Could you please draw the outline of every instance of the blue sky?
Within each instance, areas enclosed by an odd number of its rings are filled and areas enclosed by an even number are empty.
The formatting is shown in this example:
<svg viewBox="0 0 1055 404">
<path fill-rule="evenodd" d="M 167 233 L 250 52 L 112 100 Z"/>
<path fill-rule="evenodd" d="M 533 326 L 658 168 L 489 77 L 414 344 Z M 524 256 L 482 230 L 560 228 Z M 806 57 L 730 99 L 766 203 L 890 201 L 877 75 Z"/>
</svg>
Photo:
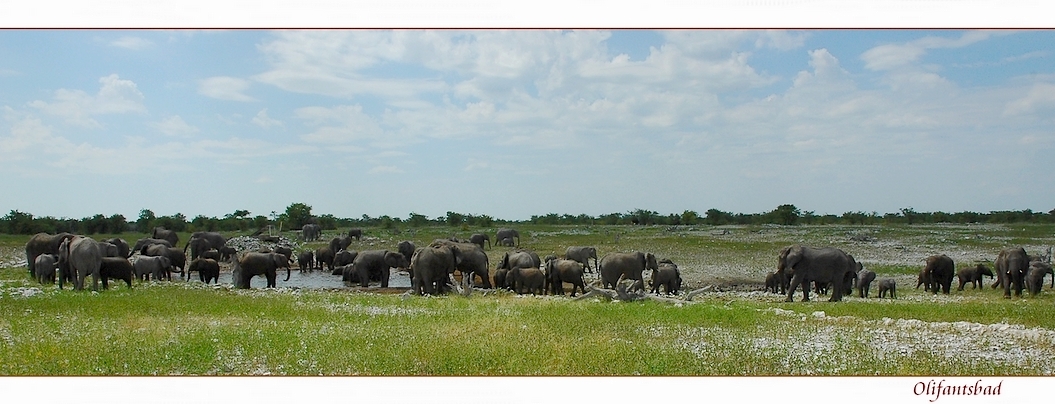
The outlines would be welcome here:
<svg viewBox="0 0 1055 404">
<path fill-rule="evenodd" d="M 0 169 L 7 187 L 0 208 L 59 217 L 122 214 L 133 220 L 144 207 L 159 215 L 220 216 L 242 209 L 265 215 L 299 201 L 340 217 L 422 214 L 433 218 L 452 211 L 516 220 L 549 213 L 597 215 L 643 208 L 666 214 L 712 209 L 746 213 L 764 212 L 786 202 L 815 213 L 926 211 L 1050 210 L 1055 207 L 1055 169 L 1055 31 L 899 30 L 205 30 L 88 30 L 0 30 Z"/>
</svg>

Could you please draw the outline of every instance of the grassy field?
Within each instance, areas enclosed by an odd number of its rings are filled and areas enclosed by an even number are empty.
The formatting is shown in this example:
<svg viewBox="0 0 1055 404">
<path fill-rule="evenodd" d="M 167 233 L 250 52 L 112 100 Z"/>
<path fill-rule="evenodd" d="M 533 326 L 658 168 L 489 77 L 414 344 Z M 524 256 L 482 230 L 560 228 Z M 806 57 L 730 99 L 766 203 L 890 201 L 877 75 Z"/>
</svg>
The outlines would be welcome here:
<svg viewBox="0 0 1055 404">
<path fill-rule="evenodd" d="M 689 290 L 713 284 L 715 289 L 683 304 L 526 296 L 479 290 L 470 296 L 420 297 L 378 292 L 374 289 L 315 290 L 290 288 L 241 290 L 195 282 L 143 282 L 95 293 L 62 290 L 30 280 L 23 264 L 25 236 L 0 236 L 0 375 L 757 375 L 1048 375 L 1055 372 L 1055 292 L 1046 286 L 1040 296 L 1003 299 L 999 291 L 988 288 L 934 295 L 912 288 L 925 256 L 945 252 L 963 267 L 977 260 L 993 260 L 1001 247 L 1023 246 L 1034 255 L 1055 244 L 1055 225 L 938 225 L 885 227 L 847 226 L 737 227 L 519 226 L 523 245 L 542 255 L 559 254 L 569 245 L 594 245 L 601 254 L 620 251 L 648 251 L 679 264 Z M 837 304 L 824 301 L 784 303 L 782 296 L 761 292 L 761 280 L 775 268 L 778 250 L 793 243 L 841 247 L 880 275 L 898 280 L 899 300 L 850 297 Z M 495 230 L 436 227 L 398 231 L 368 228 L 352 249 L 393 249 L 399 240 L 410 239 L 420 246 L 435 238 Z M 493 266 L 507 248 L 487 250 Z M 124 234 L 131 243 L 142 235 Z"/>
</svg>

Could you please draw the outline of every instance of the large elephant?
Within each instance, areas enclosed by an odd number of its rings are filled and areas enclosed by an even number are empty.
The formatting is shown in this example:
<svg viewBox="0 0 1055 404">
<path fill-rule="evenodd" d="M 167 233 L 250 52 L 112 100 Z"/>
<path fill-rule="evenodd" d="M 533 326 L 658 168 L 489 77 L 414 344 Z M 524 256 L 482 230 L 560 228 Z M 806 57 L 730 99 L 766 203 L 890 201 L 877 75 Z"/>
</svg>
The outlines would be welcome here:
<svg viewBox="0 0 1055 404">
<path fill-rule="evenodd" d="M 349 239 L 354 237 L 357 241 L 361 241 L 361 238 L 363 234 L 363 230 L 360 228 L 352 228 L 347 232 Z"/>
<path fill-rule="evenodd" d="M 526 291 L 541 294 L 545 294 L 545 274 L 541 269 L 541 261 L 535 252 L 527 250 L 515 250 L 504 254 L 502 259 L 498 265 L 498 269 L 506 269 L 505 277 L 506 287 L 518 293 L 527 293 Z"/>
<path fill-rule="evenodd" d="M 264 275 L 266 279 L 266 288 L 273 288 L 277 286 L 277 269 L 284 267 L 287 269 L 287 278 L 283 281 L 289 281 L 291 274 L 291 269 L 286 256 L 274 252 L 268 253 L 249 252 L 240 257 L 232 257 L 232 280 L 235 288 L 246 289 L 250 289 L 250 281 L 252 277 L 259 275 Z"/>
<path fill-rule="evenodd" d="M 497 230 L 496 234 L 495 239 L 500 241 L 507 238 L 511 239 L 515 239 L 515 246 L 518 247 L 520 246 L 520 236 L 517 230 L 513 229 L 505 228 Z"/>
<path fill-rule="evenodd" d="M 165 274 L 170 273 L 172 269 L 172 265 L 170 259 L 166 256 L 141 256 L 134 261 L 133 266 L 135 277 L 142 281 L 145 281 L 151 278 L 155 280 L 159 280 L 165 277 Z"/>
<path fill-rule="evenodd" d="M 58 262 L 58 254 L 40 254 L 35 258 L 34 267 L 34 277 L 40 284 L 54 284 L 56 280 L 56 273 Z"/>
<path fill-rule="evenodd" d="M 320 225 L 315 224 L 305 224 L 302 228 L 302 236 L 304 240 L 308 242 L 318 240 L 322 233 Z"/>
<path fill-rule="evenodd" d="M 936 294 L 940 288 L 944 294 L 950 294 L 951 285 L 955 272 L 955 265 L 953 260 L 945 254 L 935 255 L 927 257 L 925 266 L 922 272 L 924 283 L 929 285 L 932 293 Z"/>
<path fill-rule="evenodd" d="M 867 298 L 869 294 L 870 284 L 875 280 L 876 276 L 874 272 L 867 269 L 862 269 L 857 273 L 857 277 L 855 279 L 854 286 L 858 291 L 858 296 L 862 298 Z"/>
<path fill-rule="evenodd" d="M 462 275 L 471 277 L 470 281 L 470 285 L 475 284 L 475 277 L 481 277 L 482 287 L 490 289 L 492 286 L 489 277 L 489 261 L 484 249 L 476 244 L 471 243 L 457 242 L 441 239 L 436 239 L 430 246 L 441 245 L 446 245 L 455 250 L 457 258 L 456 263 L 456 268 Z"/>
<path fill-rule="evenodd" d="M 402 240 L 397 245 L 397 251 L 404 255 L 407 260 L 407 262 L 411 262 L 413 255 L 417 249 L 414 243 L 408 240 Z"/>
<path fill-rule="evenodd" d="M 848 281 L 852 281 L 856 267 L 856 262 L 847 254 L 839 249 L 831 247 L 816 248 L 798 245 L 783 248 L 778 257 L 778 272 L 783 272 L 785 277 L 791 277 L 785 302 L 791 302 L 795 291 L 799 286 L 803 285 L 803 301 L 809 301 L 809 281 L 830 283 L 834 285 L 843 285 Z M 844 287 L 834 287 L 829 300 L 833 302 L 841 301 L 845 291 Z"/>
<path fill-rule="evenodd" d="M 1030 258 L 1022 247 L 1004 249 L 999 253 L 995 263 L 996 271 L 996 281 L 991 287 L 1001 286 L 1004 290 L 1003 298 L 1010 298 L 1013 289 L 1015 296 L 1021 296 L 1024 285 L 1024 279 L 1027 274 L 1030 263 Z"/>
<path fill-rule="evenodd" d="M 624 278 L 639 281 L 631 290 L 644 290 L 643 270 L 648 269 L 654 270 L 658 269 L 658 264 L 655 257 L 652 253 L 634 252 L 632 253 L 610 253 L 605 255 L 598 263 L 598 272 L 600 273 L 603 287 L 608 288 L 614 288 L 620 279 Z"/>
<path fill-rule="evenodd" d="M 983 287 L 983 277 L 987 276 L 994 279 L 994 273 L 986 265 L 979 263 L 974 266 L 975 267 L 962 268 L 956 272 L 959 281 L 958 290 L 963 291 L 966 284 L 970 283 L 972 285 L 972 289 Z"/>
<path fill-rule="evenodd" d="M 1030 263 L 1030 267 L 1027 273 L 1025 283 L 1028 290 L 1031 296 L 1035 296 L 1040 293 L 1043 285 L 1043 279 L 1046 275 L 1051 274 L 1053 287 L 1055 287 L 1055 272 L 1053 272 L 1052 264 L 1039 260 L 1035 260 Z"/>
<path fill-rule="evenodd" d="M 112 243 L 105 241 L 97 241 L 97 244 L 103 257 L 119 257 L 120 250 L 118 246 Z M 122 258 L 128 258 L 123 256 L 122 256 Z"/>
<path fill-rule="evenodd" d="M 333 275 L 339 275 L 343 274 L 343 270 L 339 270 L 341 267 L 352 264 L 357 256 L 359 251 L 346 250 L 342 250 L 334 254 L 334 258 L 332 264 L 334 268 L 332 272 Z"/>
<path fill-rule="evenodd" d="M 185 271 L 187 259 L 182 250 L 171 248 L 161 245 L 155 244 L 144 247 L 140 253 L 141 255 L 148 256 L 164 256 L 168 257 L 174 270 L 183 276 Z M 167 278 L 171 279 L 171 273 L 167 274 Z"/>
<path fill-rule="evenodd" d="M 35 265 L 35 259 L 42 254 L 52 254 L 57 256 L 59 252 L 59 245 L 64 241 L 75 236 L 70 233 L 63 232 L 53 235 L 46 233 L 38 233 L 31 237 L 25 247 L 27 262 L 30 277 L 36 276 Z"/>
<path fill-rule="evenodd" d="M 92 291 L 98 291 L 101 263 L 103 257 L 97 242 L 90 237 L 74 236 L 73 238 L 67 239 L 60 244 L 58 253 L 60 270 L 59 285 L 61 290 L 65 279 L 73 278 L 75 290 L 83 290 L 86 276 L 91 273 L 92 279 Z"/>
<path fill-rule="evenodd" d="M 371 280 L 380 281 L 381 287 L 388 287 L 391 268 L 408 268 L 409 264 L 403 255 L 396 251 L 380 250 L 369 250 L 358 253 L 350 267 L 344 271 L 342 280 L 347 283 L 353 283 L 358 282 L 361 287 L 368 287 Z"/>
<path fill-rule="evenodd" d="M 585 272 L 588 273 L 593 272 L 589 263 L 591 257 L 594 261 L 594 267 L 596 267 L 598 258 L 596 248 L 589 246 L 571 246 L 566 249 L 565 256 L 566 259 L 577 261 L 582 264 Z"/>
<path fill-rule="evenodd" d="M 100 277 L 102 281 L 103 289 L 108 289 L 108 280 L 112 279 L 119 280 L 124 280 L 129 288 L 132 288 L 133 271 L 133 265 L 124 257 L 103 257 L 101 262 L 100 271 Z"/>
<path fill-rule="evenodd" d="M 483 233 L 475 233 L 470 236 L 469 241 L 471 243 L 478 245 L 483 249 L 486 243 L 487 248 L 491 248 L 491 244 L 490 239 L 488 235 Z"/>
<path fill-rule="evenodd" d="M 154 228 L 152 234 L 152 238 L 159 239 L 163 239 L 169 241 L 172 247 L 178 246 L 179 237 L 175 231 L 169 230 L 159 226 Z"/>
<path fill-rule="evenodd" d="M 206 258 L 198 258 L 191 261 L 187 269 L 187 280 L 189 283 L 190 277 L 190 272 L 198 272 L 199 278 L 203 283 L 208 284 L 211 280 L 218 284 L 218 278 L 220 269 L 217 260 Z"/>
<path fill-rule="evenodd" d="M 202 252 L 211 249 L 215 249 L 219 250 L 226 245 L 227 239 L 221 234 L 217 232 L 194 232 L 184 249 L 185 254 L 189 246 L 191 250 L 190 260 L 198 258 Z M 195 245 L 191 245 L 193 241 Z"/>
<path fill-rule="evenodd" d="M 129 258 L 133 252 L 128 242 L 121 238 L 111 238 L 103 241 L 113 244 L 117 247 L 118 251 L 118 256 L 126 258 Z"/>
<path fill-rule="evenodd" d="M 457 250 L 448 245 L 442 244 L 432 244 L 426 247 L 416 250 L 412 257 L 410 268 L 412 292 L 420 295 L 428 294 L 433 295 L 444 292 L 450 276 L 456 270 Z"/>
<path fill-rule="evenodd" d="M 677 265 L 667 258 L 659 261 L 657 269 L 653 270 L 650 282 L 651 286 L 651 292 L 658 294 L 660 286 L 663 286 L 665 294 L 676 294 L 680 289 L 683 280 L 680 275 Z"/>
<path fill-rule="evenodd" d="M 563 281 L 573 284 L 571 294 L 574 298 L 577 289 L 585 294 L 585 289 L 584 272 L 582 264 L 576 261 L 567 259 L 548 259 L 545 263 L 545 276 L 546 290 L 555 295 L 564 295 Z"/>
<path fill-rule="evenodd" d="M 348 248 L 351 243 L 351 238 L 346 235 L 342 235 L 334 238 L 328 244 L 330 249 L 335 253 Z"/>
<path fill-rule="evenodd" d="M 317 266 L 320 270 L 327 269 L 334 272 L 334 268 L 335 252 L 328 246 L 324 246 L 316 249 L 315 252 L 315 257 L 317 264 Z"/>
<path fill-rule="evenodd" d="M 135 244 L 132 248 L 130 254 L 127 258 L 130 258 L 132 253 L 133 255 L 136 251 L 141 253 L 143 247 L 151 245 L 158 244 L 164 245 L 168 247 L 175 247 L 172 243 L 167 240 L 162 239 L 148 238 L 142 238 L 137 240 Z"/>
</svg>

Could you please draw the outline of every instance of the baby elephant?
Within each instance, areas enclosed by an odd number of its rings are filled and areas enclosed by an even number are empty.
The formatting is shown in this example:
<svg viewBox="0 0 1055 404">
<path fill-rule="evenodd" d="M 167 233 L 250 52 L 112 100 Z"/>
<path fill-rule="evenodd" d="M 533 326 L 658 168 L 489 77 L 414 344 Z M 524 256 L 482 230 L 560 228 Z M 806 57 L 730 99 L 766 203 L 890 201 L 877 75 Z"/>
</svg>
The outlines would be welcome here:
<svg viewBox="0 0 1055 404">
<path fill-rule="evenodd" d="M 58 256 L 54 254 L 41 254 L 36 257 L 34 263 L 34 268 L 35 272 L 34 276 L 37 281 L 42 284 L 55 284 L 56 272 L 58 260 Z"/>
<path fill-rule="evenodd" d="M 120 257 L 103 257 L 101 263 L 100 272 L 103 288 L 108 290 L 108 280 L 112 279 L 125 281 L 129 288 L 132 288 L 133 271 L 133 266 L 126 258 Z"/>
<path fill-rule="evenodd" d="M 219 265 L 217 261 L 209 258 L 198 258 L 190 263 L 187 272 L 187 281 L 189 281 L 190 277 L 189 273 L 195 271 L 199 273 L 199 279 L 203 282 L 207 284 L 211 281 L 213 281 L 218 284 L 219 269 Z"/>
<path fill-rule="evenodd" d="M 896 299 L 896 283 L 894 279 L 886 278 L 878 282 L 879 293 L 879 297 L 881 298 L 885 297 L 886 293 L 889 291 L 891 299 Z"/>
</svg>

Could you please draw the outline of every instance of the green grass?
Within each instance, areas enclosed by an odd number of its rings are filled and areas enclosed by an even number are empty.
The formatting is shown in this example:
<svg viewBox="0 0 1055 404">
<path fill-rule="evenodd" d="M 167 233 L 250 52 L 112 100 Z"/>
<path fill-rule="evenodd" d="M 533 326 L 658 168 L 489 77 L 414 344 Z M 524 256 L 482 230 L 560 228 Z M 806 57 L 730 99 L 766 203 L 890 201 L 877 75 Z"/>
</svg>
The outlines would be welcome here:
<svg viewBox="0 0 1055 404">
<path fill-rule="evenodd" d="M 825 297 L 812 296 L 815 301 L 784 303 L 782 296 L 753 292 L 702 293 L 693 304 L 676 305 L 650 301 L 628 303 L 548 297 L 520 297 L 505 293 L 428 297 L 373 294 L 353 291 L 269 290 L 235 290 L 196 283 L 136 283 L 132 290 L 120 285 L 99 293 L 65 290 L 31 281 L 24 267 L 0 268 L 0 375 L 216 375 L 784 375 L 807 374 L 848 375 L 1050 375 L 1055 369 L 1055 316 L 1050 315 L 1055 293 L 1047 288 L 1037 297 L 1003 299 L 1000 292 L 989 288 L 934 295 L 912 288 L 918 267 L 905 263 L 868 264 L 878 274 L 899 279 L 899 300 L 849 297 L 842 303 L 828 303 Z M 600 252 L 643 250 L 679 261 L 689 284 L 718 276 L 752 278 L 775 267 L 777 251 L 788 243 L 834 244 L 864 257 L 889 252 L 885 243 L 849 243 L 847 234 L 868 230 L 882 241 L 906 246 L 935 245 L 943 249 L 998 250 L 1010 239 L 1025 245 L 1052 245 L 1053 226 L 917 227 L 847 227 L 731 228 L 731 235 L 717 235 L 708 227 L 683 228 L 602 226 L 520 226 L 523 244 L 543 255 L 562 252 L 569 245 L 596 245 Z M 437 227 L 400 231 L 367 229 L 367 237 L 352 248 L 390 248 L 404 238 L 421 245 L 452 233 L 464 238 L 474 231 Z M 955 350 L 955 343 L 962 340 L 1001 354 L 990 360 Z M 0 251 L 18 252 L 28 237 L 0 235 Z M 507 248 L 487 250 L 493 264 Z M 928 341 L 938 341 L 946 350 L 927 349 Z"/>
</svg>

